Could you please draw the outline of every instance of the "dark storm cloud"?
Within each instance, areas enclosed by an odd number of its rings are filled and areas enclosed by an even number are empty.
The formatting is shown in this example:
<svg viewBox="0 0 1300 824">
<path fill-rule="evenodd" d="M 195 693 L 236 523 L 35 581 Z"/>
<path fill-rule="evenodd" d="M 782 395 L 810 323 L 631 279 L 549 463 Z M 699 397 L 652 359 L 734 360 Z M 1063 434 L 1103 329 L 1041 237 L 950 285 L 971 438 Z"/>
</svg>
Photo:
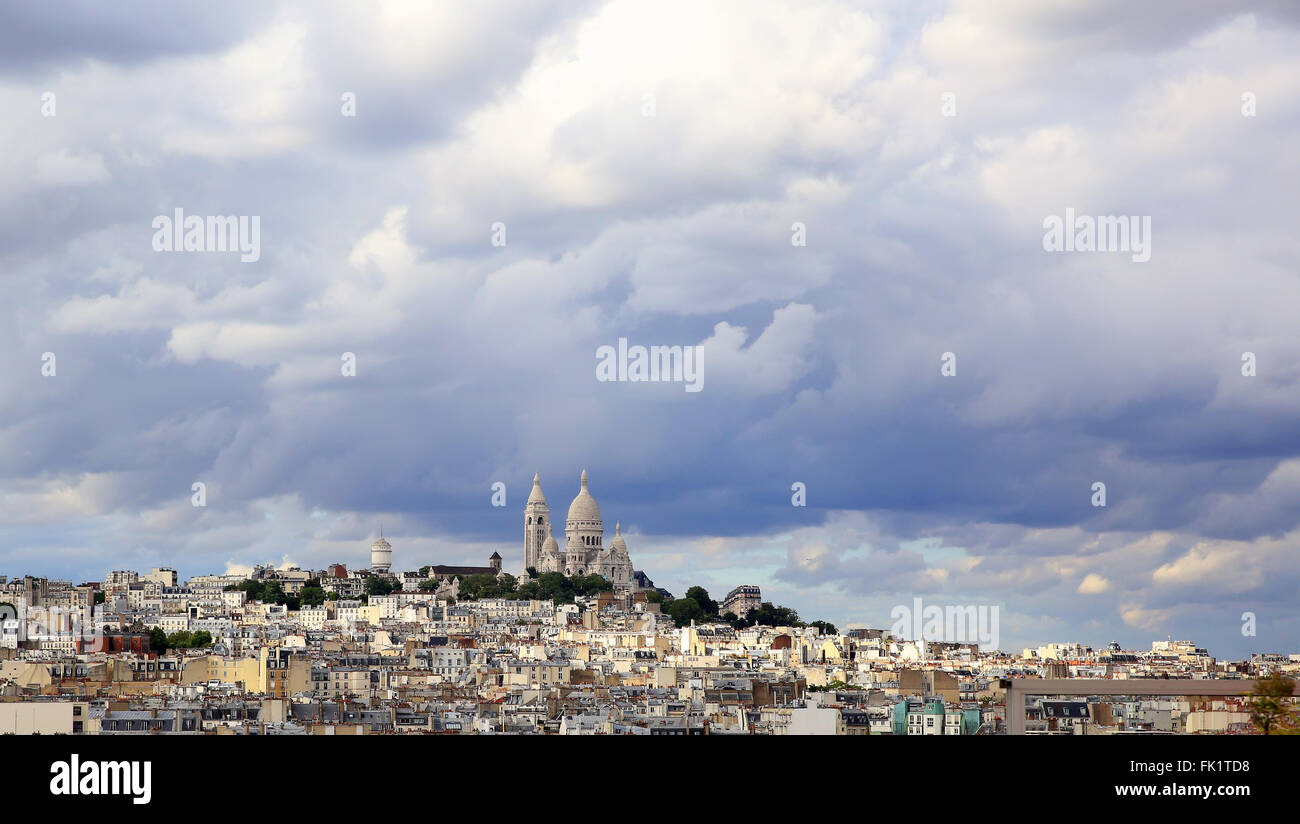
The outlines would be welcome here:
<svg viewBox="0 0 1300 824">
<path fill-rule="evenodd" d="M 1195 632 L 1232 644 L 1231 613 L 1254 606 L 1288 627 L 1283 564 L 1296 544 L 1300 397 L 1292 321 L 1294 244 L 1287 208 L 1300 174 L 1283 150 L 1295 136 L 1294 35 L 1271 5 L 1251 16 L 1211 2 L 1122 15 L 1073 6 L 998 16 L 1019 5 L 887 6 L 874 18 L 851 6 L 737 5 L 709 12 L 596 3 L 478 9 L 241 7 L 219 27 L 208 12 L 156 9 L 148 26 L 87 9 L 66 33 L 40 11 L 8 11 L 32 42 L 7 53 L 4 101 L 26 119 L 0 134 L 0 253 L 7 291 L 0 337 L 12 369 L 0 375 L 0 480 L 5 560 L 93 577 L 107 557 L 208 571 L 235 560 L 355 561 L 381 518 L 404 558 L 469 560 L 490 543 L 517 561 L 518 515 L 533 472 L 540 470 L 553 513 L 562 517 L 585 466 L 608 524 L 622 521 L 634 558 L 658 580 L 764 575 L 791 604 L 833 608 L 837 622 L 884 620 L 891 600 L 921 592 L 995 603 L 1071 634 Z M 1155 217 L 1153 260 L 1043 253 L 1041 220 L 1066 208 Z M 262 259 L 152 252 L 150 220 L 178 207 L 190 214 L 260 216 Z M 706 344 L 705 388 L 595 381 L 595 350 L 623 337 L 635 344 Z M 59 74 L 59 116 L 41 119 L 36 71 Z M 1250 88 L 1267 116 L 1241 118 L 1240 94 Z M 940 93 L 957 91 L 958 117 L 939 115 Z M 192 482 L 208 484 L 208 508 L 189 507 Z M 1259 353 L 1259 377 L 1239 374 L 1245 350 Z M 508 507 L 490 507 L 491 483 L 508 484 Z M 957 353 L 957 377 L 939 375 L 941 353 Z M 58 354 L 58 377 L 40 376 L 43 352 Z M 1108 507 L 1091 506 L 1093 482 L 1108 484 Z M 791 507 L 792 483 L 807 484 L 808 507 Z M 340 114 L 342 92 L 357 93 L 357 117 Z M 357 355 L 357 377 L 340 375 L 342 353 Z M 509 231 L 504 249 L 489 243 L 494 221 Z M 793 223 L 806 225 L 808 246 L 791 246 Z M 1210 36 L 1213 55 L 1189 43 Z"/>
<path fill-rule="evenodd" d="M 131 65 L 162 58 L 210 52 L 226 48 L 247 36 L 256 27 L 265 23 L 274 12 L 273 4 L 234 1 L 215 4 L 190 4 L 151 0 L 141 0 L 128 5 L 98 3 L 91 0 L 73 0 L 61 3 L 8 3 L 0 11 L 0 71 L 17 74 L 77 67 L 86 59 L 124 65 Z"/>
<path fill-rule="evenodd" d="M 1293 27 L 1300 23 L 1300 16 L 1295 5 L 1284 0 L 1258 0 L 1244 3 L 1233 0 L 1187 0 L 1177 6 L 1176 13 L 1171 13 L 1171 7 L 1162 3 L 1133 4 L 1118 0 L 1098 0 L 1045 4 L 1011 0 L 987 5 L 981 11 L 1002 10 L 1010 26 L 1023 31 L 1034 38 L 1068 49 L 1076 48 L 1095 53 L 1099 51 L 1130 51 L 1136 53 L 1150 53 L 1176 47 L 1236 17 L 1253 11 L 1265 20 Z"/>
</svg>

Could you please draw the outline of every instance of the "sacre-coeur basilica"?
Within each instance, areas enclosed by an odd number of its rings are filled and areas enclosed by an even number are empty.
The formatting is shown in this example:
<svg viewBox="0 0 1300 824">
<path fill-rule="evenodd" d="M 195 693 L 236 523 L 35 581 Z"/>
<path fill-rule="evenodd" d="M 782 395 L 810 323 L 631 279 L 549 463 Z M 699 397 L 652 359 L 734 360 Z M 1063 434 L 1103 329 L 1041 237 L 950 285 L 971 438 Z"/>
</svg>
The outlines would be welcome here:
<svg viewBox="0 0 1300 824">
<path fill-rule="evenodd" d="M 604 542 L 604 525 L 599 506 L 590 492 L 587 472 L 584 468 L 579 479 L 580 489 L 569 506 L 565 520 L 563 549 L 554 535 L 552 518 L 539 476 L 535 474 L 524 512 L 524 561 L 523 580 L 531 577 L 529 569 L 538 573 L 559 572 L 567 576 L 584 575 L 599 575 L 611 582 L 617 590 L 640 589 L 644 584 L 643 577 L 634 572 L 626 542 L 621 533 L 621 524 L 616 523 L 615 534 L 607 546 Z M 392 564 L 392 546 L 382 535 L 371 547 L 371 571 L 382 574 L 388 574 Z M 491 566 L 458 568 L 468 571 L 501 574 L 500 557 L 494 553 Z"/>
</svg>

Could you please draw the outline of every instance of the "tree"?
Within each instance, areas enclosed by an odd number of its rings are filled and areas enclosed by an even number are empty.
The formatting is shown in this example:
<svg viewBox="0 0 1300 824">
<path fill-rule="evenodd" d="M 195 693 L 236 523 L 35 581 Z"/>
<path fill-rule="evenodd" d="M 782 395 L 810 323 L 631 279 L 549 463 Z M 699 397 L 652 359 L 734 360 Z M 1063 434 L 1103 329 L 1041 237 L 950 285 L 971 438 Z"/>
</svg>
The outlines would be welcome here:
<svg viewBox="0 0 1300 824">
<path fill-rule="evenodd" d="M 232 591 L 236 590 L 245 592 L 249 601 L 287 605 L 290 609 L 295 610 L 299 608 L 301 601 L 300 595 L 288 595 L 284 591 L 281 583 L 277 580 L 261 581 L 246 579 L 237 585 L 227 586 L 224 591 Z M 314 579 L 306 583 L 304 588 L 312 586 L 319 588 L 319 579 Z"/>
<path fill-rule="evenodd" d="M 663 612 L 673 619 L 677 626 L 688 626 L 692 620 L 702 620 L 705 616 L 704 610 L 694 598 L 685 597 L 670 601 L 662 608 Z"/>
<path fill-rule="evenodd" d="M 590 596 L 613 590 L 613 584 L 602 576 L 595 574 L 581 576 L 574 576 L 572 579 L 576 595 Z"/>
<path fill-rule="evenodd" d="M 190 640 L 190 648 L 202 648 L 210 646 L 213 642 L 211 634 L 205 630 L 201 630 L 194 633 Z"/>
<path fill-rule="evenodd" d="M 485 573 L 465 576 L 459 579 L 459 595 L 462 600 L 476 600 L 484 598 L 501 598 L 512 592 L 514 588 L 514 578 L 510 579 L 509 589 L 493 574 Z"/>
<path fill-rule="evenodd" d="M 823 686 L 810 686 L 806 689 L 813 692 L 821 692 L 841 690 L 859 690 L 863 687 L 839 679 L 835 679 Z"/>
<path fill-rule="evenodd" d="M 695 600 L 704 612 L 707 617 L 715 617 L 718 613 L 718 606 L 717 602 L 711 599 L 706 589 L 699 586 L 692 586 L 685 592 L 685 597 Z"/>
<path fill-rule="evenodd" d="M 799 627 L 806 626 L 800 620 L 797 612 L 793 609 L 774 605 L 770 602 L 762 602 L 760 606 L 750 611 L 746 617 L 747 626 L 759 625 L 776 627 L 780 626 Z"/>
<path fill-rule="evenodd" d="M 314 607 L 322 605 L 326 599 L 326 593 L 318 584 L 312 585 L 309 583 L 300 590 L 298 594 L 299 600 L 302 605 Z"/>
<path fill-rule="evenodd" d="M 165 632 L 160 626 L 154 626 L 150 631 L 150 647 L 153 652 L 164 653 L 168 648 L 168 640 Z"/>
<path fill-rule="evenodd" d="M 807 624 L 809 626 L 818 628 L 822 634 L 829 635 L 838 635 L 837 629 L 834 624 L 821 620 L 817 620 Z"/>
<path fill-rule="evenodd" d="M 246 579 L 237 585 L 236 584 L 235 589 L 245 592 L 249 601 L 261 601 L 263 598 L 264 587 L 263 583 L 252 579 Z"/>
<path fill-rule="evenodd" d="M 1280 730 L 1290 726 L 1293 719 L 1292 697 L 1295 689 L 1295 681 L 1275 671 L 1269 677 L 1257 679 L 1251 694 L 1251 704 L 1250 717 L 1252 722 L 1266 736 L 1276 729 Z"/>
<path fill-rule="evenodd" d="M 398 586 L 395 581 L 376 575 L 371 575 L 366 579 L 365 592 L 366 596 L 385 596 L 391 594 Z"/>
<path fill-rule="evenodd" d="M 598 575 L 584 575 L 568 577 L 558 572 L 548 572 L 535 576 L 534 580 L 521 585 L 515 583 L 513 592 L 502 596 L 517 600 L 552 600 L 557 604 L 574 602 L 577 596 L 588 596 L 612 590 L 613 586 L 607 579 Z M 462 599 L 464 591 L 462 583 Z"/>
</svg>

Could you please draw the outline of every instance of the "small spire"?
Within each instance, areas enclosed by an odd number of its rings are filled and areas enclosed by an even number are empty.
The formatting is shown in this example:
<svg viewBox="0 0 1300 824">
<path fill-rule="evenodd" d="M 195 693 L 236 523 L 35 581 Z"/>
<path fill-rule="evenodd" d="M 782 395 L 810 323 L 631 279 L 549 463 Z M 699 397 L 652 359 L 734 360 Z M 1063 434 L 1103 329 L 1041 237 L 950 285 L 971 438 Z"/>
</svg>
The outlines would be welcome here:
<svg viewBox="0 0 1300 824">
<path fill-rule="evenodd" d="M 535 473 L 533 481 L 534 485 L 540 485 L 540 477 L 539 473 Z"/>
<path fill-rule="evenodd" d="M 616 522 L 616 536 L 622 535 L 621 534 L 621 523 L 617 521 Z"/>
<path fill-rule="evenodd" d="M 584 467 L 581 476 L 580 481 L 582 489 L 588 487 L 588 477 L 587 472 Z"/>
</svg>

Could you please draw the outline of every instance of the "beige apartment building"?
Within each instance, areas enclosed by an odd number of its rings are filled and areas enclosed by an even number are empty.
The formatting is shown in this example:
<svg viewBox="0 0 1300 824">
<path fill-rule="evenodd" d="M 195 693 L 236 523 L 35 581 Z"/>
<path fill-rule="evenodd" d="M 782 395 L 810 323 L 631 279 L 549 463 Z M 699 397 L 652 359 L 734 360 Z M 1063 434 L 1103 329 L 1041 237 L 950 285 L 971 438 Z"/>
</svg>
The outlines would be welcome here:
<svg viewBox="0 0 1300 824">
<path fill-rule="evenodd" d="M 81 702 L 22 701 L 0 701 L 0 735 L 34 735 L 79 734 L 85 731 L 88 704 Z"/>
</svg>

